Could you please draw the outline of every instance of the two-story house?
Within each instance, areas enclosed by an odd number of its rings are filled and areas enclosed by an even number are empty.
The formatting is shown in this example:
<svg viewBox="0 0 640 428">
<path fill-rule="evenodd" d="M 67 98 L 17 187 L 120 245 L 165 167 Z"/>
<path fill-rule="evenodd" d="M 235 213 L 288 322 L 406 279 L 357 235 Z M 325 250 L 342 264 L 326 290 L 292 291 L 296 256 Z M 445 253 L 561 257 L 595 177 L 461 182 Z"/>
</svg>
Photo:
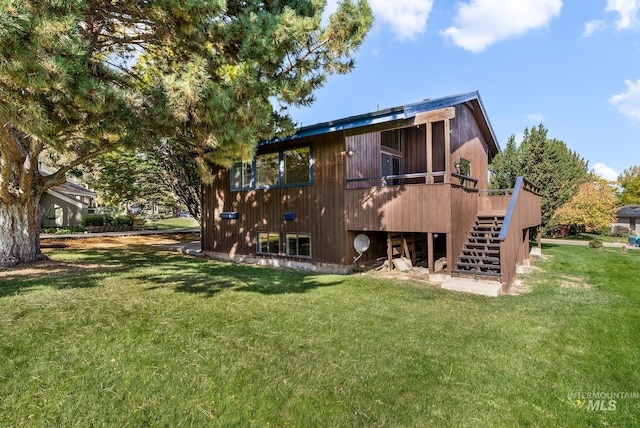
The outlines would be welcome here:
<svg viewBox="0 0 640 428">
<path fill-rule="evenodd" d="M 514 188 L 492 193 L 488 191 L 488 164 L 500 149 L 478 91 L 383 110 L 301 128 L 293 137 L 261 143 L 252 162 L 239 162 L 229 169 L 216 168 L 214 183 L 203 187 L 202 249 L 206 254 L 227 259 L 329 271 L 348 271 L 357 263 L 387 258 L 392 269 L 394 257 L 403 256 L 434 271 L 438 260 L 447 260 L 442 274 L 479 278 L 490 278 L 501 282 L 503 290 L 507 290 L 515 274 L 517 264 L 529 256 L 529 230 L 541 223 L 539 189 L 521 177 Z"/>
</svg>

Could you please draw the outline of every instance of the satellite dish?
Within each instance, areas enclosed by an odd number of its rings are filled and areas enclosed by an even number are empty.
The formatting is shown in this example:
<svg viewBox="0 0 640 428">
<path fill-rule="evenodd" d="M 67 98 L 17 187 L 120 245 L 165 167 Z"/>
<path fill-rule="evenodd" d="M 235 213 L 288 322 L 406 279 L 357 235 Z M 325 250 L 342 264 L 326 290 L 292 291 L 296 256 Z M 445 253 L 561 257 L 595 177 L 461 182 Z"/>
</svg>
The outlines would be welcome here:
<svg viewBox="0 0 640 428">
<path fill-rule="evenodd" d="M 355 249 L 359 255 L 354 259 L 354 263 L 362 257 L 362 254 L 369 249 L 370 245 L 370 240 L 368 236 L 364 234 L 358 234 L 355 238 L 353 244 Z"/>
</svg>

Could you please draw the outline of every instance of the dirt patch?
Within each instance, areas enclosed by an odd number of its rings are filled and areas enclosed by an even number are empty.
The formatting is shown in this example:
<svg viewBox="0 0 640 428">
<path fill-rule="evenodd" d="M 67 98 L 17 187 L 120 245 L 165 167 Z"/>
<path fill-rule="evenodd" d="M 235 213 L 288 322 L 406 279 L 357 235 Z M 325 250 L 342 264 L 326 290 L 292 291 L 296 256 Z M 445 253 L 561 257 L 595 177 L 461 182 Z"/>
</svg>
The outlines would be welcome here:
<svg viewBox="0 0 640 428">
<path fill-rule="evenodd" d="M 42 242 L 48 247 L 52 247 L 76 249 L 99 249 L 122 248 L 140 246 L 165 245 L 176 244 L 186 242 L 198 241 L 200 238 L 197 233 L 189 234 L 148 235 L 141 235 L 98 237 L 89 237 L 66 239 L 48 239 Z M 49 248 L 42 248 L 46 250 Z"/>
<path fill-rule="evenodd" d="M 560 282 L 559 283 L 561 287 L 566 288 L 583 288 L 588 289 L 593 287 L 592 285 L 587 283 L 581 278 L 573 276 L 562 276 L 559 278 Z"/>
<path fill-rule="evenodd" d="M 9 268 L 5 270 L 0 270 L 0 280 L 6 280 L 19 279 L 31 277 L 38 277 L 43 275 L 54 276 L 58 274 L 78 274 L 85 270 L 103 267 L 98 264 L 71 263 L 51 260 L 45 260 L 26 265 Z"/>
<path fill-rule="evenodd" d="M 135 248 L 159 245 L 168 245 L 200 240 L 199 234 L 195 233 L 188 234 L 142 235 L 95 237 L 90 237 L 59 239 L 54 238 L 41 241 L 44 255 L 53 250 L 61 250 L 72 249 L 76 250 L 91 249 Z M 105 267 L 99 264 L 83 263 L 73 263 L 49 260 L 45 260 L 25 265 L 0 270 L 0 280 L 7 280 L 23 278 L 32 276 L 80 273 L 85 270 Z"/>
</svg>

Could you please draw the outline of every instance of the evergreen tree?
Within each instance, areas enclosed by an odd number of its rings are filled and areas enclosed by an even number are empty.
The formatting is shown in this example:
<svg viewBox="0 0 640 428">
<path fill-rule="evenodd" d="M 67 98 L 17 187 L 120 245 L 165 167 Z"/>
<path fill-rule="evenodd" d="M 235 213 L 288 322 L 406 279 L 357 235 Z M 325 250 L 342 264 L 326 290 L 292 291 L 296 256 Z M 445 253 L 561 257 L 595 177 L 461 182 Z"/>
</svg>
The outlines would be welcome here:
<svg viewBox="0 0 640 428">
<path fill-rule="evenodd" d="M 366 0 L 343 1 L 323 26 L 324 0 L 243 1 L 195 0 L 137 1 L 87 0 L 1 0 L 0 11 L 0 267 L 43 258 L 39 246 L 39 200 L 44 191 L 65 181 L 65 174 L 90 160 L 119 147 L 135 147 L 179 140 L 185 134 L 193 135 L 189 150 L 198 154 L 199 171 L 206 172 L 206 161 L 229 165 L 235 160 L 252 158 L 257 141 L 291 133 L 293 125 L 287 114 L 287 106 L 310 105 L 315 90 L 322 85 L 329 73 L 346 73 L 354 67 L 351 57 L 364 39 L 373 19 Z M 56 170 L 46 178 L 38 170 L 38 158 L 45 148 L 51 154 Z"/>
<path fill-rule="evenodd" d="M 541 187 L 542 199 L 541 203 L 543 232 L 548 232 L 553 225 L 552 217 L 555 211 L 577 194 L 581 185 L 589 180 L 588 163 L 575 152 L 569 150 L 565 143 L 559 140 L 548 138 L 548 131 L 542 124 L 530 129 L 526 128 L 523 135 L 523 140 L 519 146 L 515 147 L 515 136 L 511 137 L 503 154 L 495 157 L 490 167 L 492 174 L 489 185 L 494 189 L 514 186 L 516 176 L 523 176 L 530 181 Z"/>
<path fill-rule="evenodd" d="M 490 188 L 495 189 L 510 189 L 514 187 L 517 178 L 521 173 L 522 169 L 522 165 L 518 148 L 515 142 L 515 137 L 513 134 L 509 139 L 505 149 L 497 154 L 489 166 L 489 171 L 491 172 L 489 184 Z"/>
</svg>

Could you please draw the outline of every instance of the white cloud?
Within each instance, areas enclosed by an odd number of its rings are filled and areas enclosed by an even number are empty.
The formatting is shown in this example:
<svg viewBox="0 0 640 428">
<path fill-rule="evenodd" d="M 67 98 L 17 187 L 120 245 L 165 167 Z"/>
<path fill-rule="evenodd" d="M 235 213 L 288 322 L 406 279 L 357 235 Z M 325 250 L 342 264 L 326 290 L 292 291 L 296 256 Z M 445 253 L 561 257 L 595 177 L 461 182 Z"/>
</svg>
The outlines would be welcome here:
<svg viewBox="0 0 640 428">
<path fill-rule="evenodd" d="M 481 52 L 494 43 L 526 32 L 532 29 L 546 26 L 550 20 L 558 16 L 562 7 L 562 0 L 471 0 L 471 3 L 462 3 L 459 7 L 458 14 L 455 19 L 455 25 L 444 30 L 442 34 L 452 40 L 454 44 L 472 52 Z"/>
<path fill-rule="evenodd" d="M 369 0 L 377 25 L 381 23 L 390 26 L 392 31 L 401 39 L 411 39 L 416 37 L 423 33 L 426 29 L 428 18 L 431 12 L 433 0 L 398 0 L 394 1 L 384 0 Z M 328 22 L 329 15 L 336 11 L 338 7 L 338 0 L 328 0 L 323 15 L 323 23 Z"/>
<path fill-rule="evenodd" d="M 586 37 L 597 31 L 599 31 L 604 30 L 607 26 L 608 25 L 604 22 L 606 21 L 598 20 L 593 20 L 586 23 L 584 29 L 583 33 L 583 37 Z"/>
<path fill-rule="evenodd" d="M 627 91 L 622 93 L 613 95 L 608 101 L 621 113 L 635 120 L 640 121 L 640 79 L 635 82 L 628 80 L 624 81 L 627 86 Z"/>
<path fill-rule="evenodd" d="M 525 118 L 530 122 L 536 122 L 536 124 L 541 123 L 543 122 L 545 118 L 543 114 L 537 113 L 532 113 L 534 114 L 529 114 L 525 115 Z"/>
<path fill-rule="evenodd" d="M 639 21 L 638 14 L 640 10 L 640 0 L 608 0 L 605 10 L 611 12 L 617 12 L 619 15 L 618 19 L 616 23 L 616 29 L 621 30 L 630 29 L 638 26 Z"/>
<path fill-rule="evenodd" d="M 610 167 L 603 163 L 594 163 L 593 170 L 595 174 L 608 181 L 616 181 L 619 175 L 614 169 Z"/>
<path fill-rule="evenodd" d="M 390 25 L 394 33 L 401 39 L 409 39 L 414 38 L 424 32 L 426 28 L 428 19 L 433 5 L 433 0 L 398 0 L 394 1 L 384 0 L 369 0 L 371 7 L 378 22 L 382 22 Z"/>
</svg>

